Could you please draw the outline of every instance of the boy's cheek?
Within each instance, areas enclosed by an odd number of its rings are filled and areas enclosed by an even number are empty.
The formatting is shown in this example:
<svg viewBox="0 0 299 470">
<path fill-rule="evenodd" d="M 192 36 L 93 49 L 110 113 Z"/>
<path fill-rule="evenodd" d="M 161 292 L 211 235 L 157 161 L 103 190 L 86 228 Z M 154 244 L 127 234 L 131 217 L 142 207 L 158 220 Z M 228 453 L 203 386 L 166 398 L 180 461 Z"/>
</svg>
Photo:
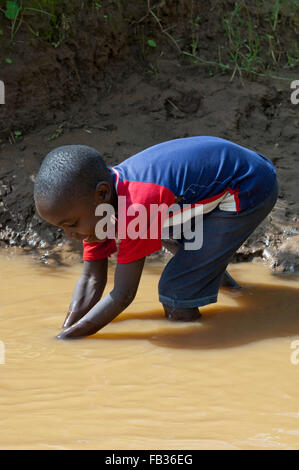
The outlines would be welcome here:
<svg viewBox="0 0 299 470">
<path fill-rule="evenodd" d="M 95 231 L 94 233 L 97 240 L 101 241 L 105 241 L 108 237 L 111 238 L 115 238 L 115 224 L 110 221 L 108 223 L 107 218 L 100 218 L 102 219 L 98 220 L 96 224 L 94 229 Z"/>
<path fill-rule="evenodd" d="M 90 236 L 86 238 L 85 237 L 84 241 L 90 243 L 95 242 L 100 243 L 104 243 L 106 241 L 107 237 L 104 239 L 99 239 L 94 236 Z"/>
</svg>

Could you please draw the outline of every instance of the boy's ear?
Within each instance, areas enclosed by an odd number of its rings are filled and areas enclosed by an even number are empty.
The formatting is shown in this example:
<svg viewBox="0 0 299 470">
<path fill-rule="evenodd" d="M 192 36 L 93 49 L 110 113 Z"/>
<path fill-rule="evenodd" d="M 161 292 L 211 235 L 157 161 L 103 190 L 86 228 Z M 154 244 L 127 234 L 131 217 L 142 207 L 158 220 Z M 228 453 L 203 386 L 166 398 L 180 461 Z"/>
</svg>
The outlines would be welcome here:
<svg viewBox="0 0 299 470">
<path fill-rule="evenodd" d="M 109 183 L 106 181 L 102 181 L 97 184 L 95 191 L 95 205 L 97 205 L 103 203 L 109 203 L 111 199 L 112 193 L 111 187 Z"/>
</svg>

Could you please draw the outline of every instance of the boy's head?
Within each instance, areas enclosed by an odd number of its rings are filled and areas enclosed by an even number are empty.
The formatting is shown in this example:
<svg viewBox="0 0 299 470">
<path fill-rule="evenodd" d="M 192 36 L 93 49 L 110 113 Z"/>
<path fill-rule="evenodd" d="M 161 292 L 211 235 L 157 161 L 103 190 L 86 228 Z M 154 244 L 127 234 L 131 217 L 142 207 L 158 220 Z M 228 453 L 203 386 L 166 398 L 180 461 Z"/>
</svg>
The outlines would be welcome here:
<svg viewBox="0 0 299 470">
<path fill-rule="evenodd" d="M 100 218 L 95 216 L 95 207 L 102 203 L 113 204 L 115 199 L 115 193 L 112 174 L 105 164 L 102 158 L 96 150 L 87 146 L 79 145 L 69 145 L 56 148 L 49 153 L 43 161 L 35 180 L 34 191 L 34 198 L 37 210 L 41 217 L 53 225 L 60 226 L 64 229 L 68 237 L 80 240 L 85 239 L 89 241 L 99 241 L 95 236 L 95 225 Z"/>
</svg>

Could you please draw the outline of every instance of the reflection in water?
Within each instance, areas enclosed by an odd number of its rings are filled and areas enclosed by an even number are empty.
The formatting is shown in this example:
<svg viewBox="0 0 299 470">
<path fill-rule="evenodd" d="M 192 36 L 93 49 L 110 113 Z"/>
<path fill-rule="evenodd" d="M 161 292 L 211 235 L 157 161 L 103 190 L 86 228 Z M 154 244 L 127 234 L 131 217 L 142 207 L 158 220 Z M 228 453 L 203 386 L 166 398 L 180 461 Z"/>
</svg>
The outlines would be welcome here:
<svg viewBox="0 0 299 470">
<path fill-rule="evenodd" d="M 148 264 L 135 301 L 127 310 L 104 329 L 92 337 L 75 341 L 59 341 L 55 338 L 64 319 L 74 285 L 82 266 L 70 268 L 51 268 L 38 265 L 23 257 L 7 259 L 3 256 L 0 260 L 1 266 L 0 301 L 0 340 L 5 346 L 5 363 L 0 364 L 0 448 L 73 449 L 140 449 L 144 448 L 161 449 L 249 449 L 264 448 L 278 449 L 299 448 L 299 407 L 297 396 L 299 385 L 299 367 L 291 363 L 291 343 L 299 338 L 298 290 L 299 279 L 295 277 L 278 278 L 270 275 L 261 264 L 231 265 L 230 272 L 244 287 L 239 291 L 221 290 L 218 303 L 200 309 L 203 315 L 201 322 L 189 324 L 167 322 L 158 301 L 157 287 L 161 266 Z"/>
<path fill-rule="evenodd" d="M 201 309 L 203 316 L 199 323 L 181 324 L 179 329 L 169 329 L 169 326 L 160 328 L 155 334 L 155 338 L 152 338 L 152 332 L 138 332 L 111 334 L 106 334 L 104 330 L 93 337 L 100 339 L 146 339 L 165 347 L 195 349 L 205 349 L 226 348 L 245 344 L 262 339 L 299 335 L 299 317 L 298 306 L 299 300 L 298 287 L 276 286 L 267 284 L 251 286 L 248 282 L 242 293 L 232 292 L 226 289 L 227 295 L 231 295 L 235 301 L 235 305 L 218 305 L 207 312 L 205 308 Z M 132 319 L 160 319 L 164 322 L 160 309 L 149 314 L 125 315 L 114 321 L 124 321 Z"/>
</svg>

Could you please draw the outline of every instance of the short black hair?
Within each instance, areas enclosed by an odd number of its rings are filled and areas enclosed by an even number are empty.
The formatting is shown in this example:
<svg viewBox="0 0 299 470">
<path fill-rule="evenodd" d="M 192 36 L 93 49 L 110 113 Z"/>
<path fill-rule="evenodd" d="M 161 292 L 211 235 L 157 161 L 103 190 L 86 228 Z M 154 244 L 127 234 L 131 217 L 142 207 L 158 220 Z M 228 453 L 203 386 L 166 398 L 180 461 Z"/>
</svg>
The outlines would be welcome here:
<svg viewBox="0 0 299 470">
<path fill-rule="evenodd" d="M 99 181 L 108 181 L 112 180 L 112 176 L 103 159 L 99 153 L 93 148 L 82 145 L 67 145 L 56 148 L 49 153 L 44 159 L 35 180 L 34 187 L 34 196 L 35 202 L 41 199 L 49 203 L 54 205 L 60 202 L 70 202 L 75 199 L 85 197 L 91 192 L 95 190 Z"/>
</svg>

